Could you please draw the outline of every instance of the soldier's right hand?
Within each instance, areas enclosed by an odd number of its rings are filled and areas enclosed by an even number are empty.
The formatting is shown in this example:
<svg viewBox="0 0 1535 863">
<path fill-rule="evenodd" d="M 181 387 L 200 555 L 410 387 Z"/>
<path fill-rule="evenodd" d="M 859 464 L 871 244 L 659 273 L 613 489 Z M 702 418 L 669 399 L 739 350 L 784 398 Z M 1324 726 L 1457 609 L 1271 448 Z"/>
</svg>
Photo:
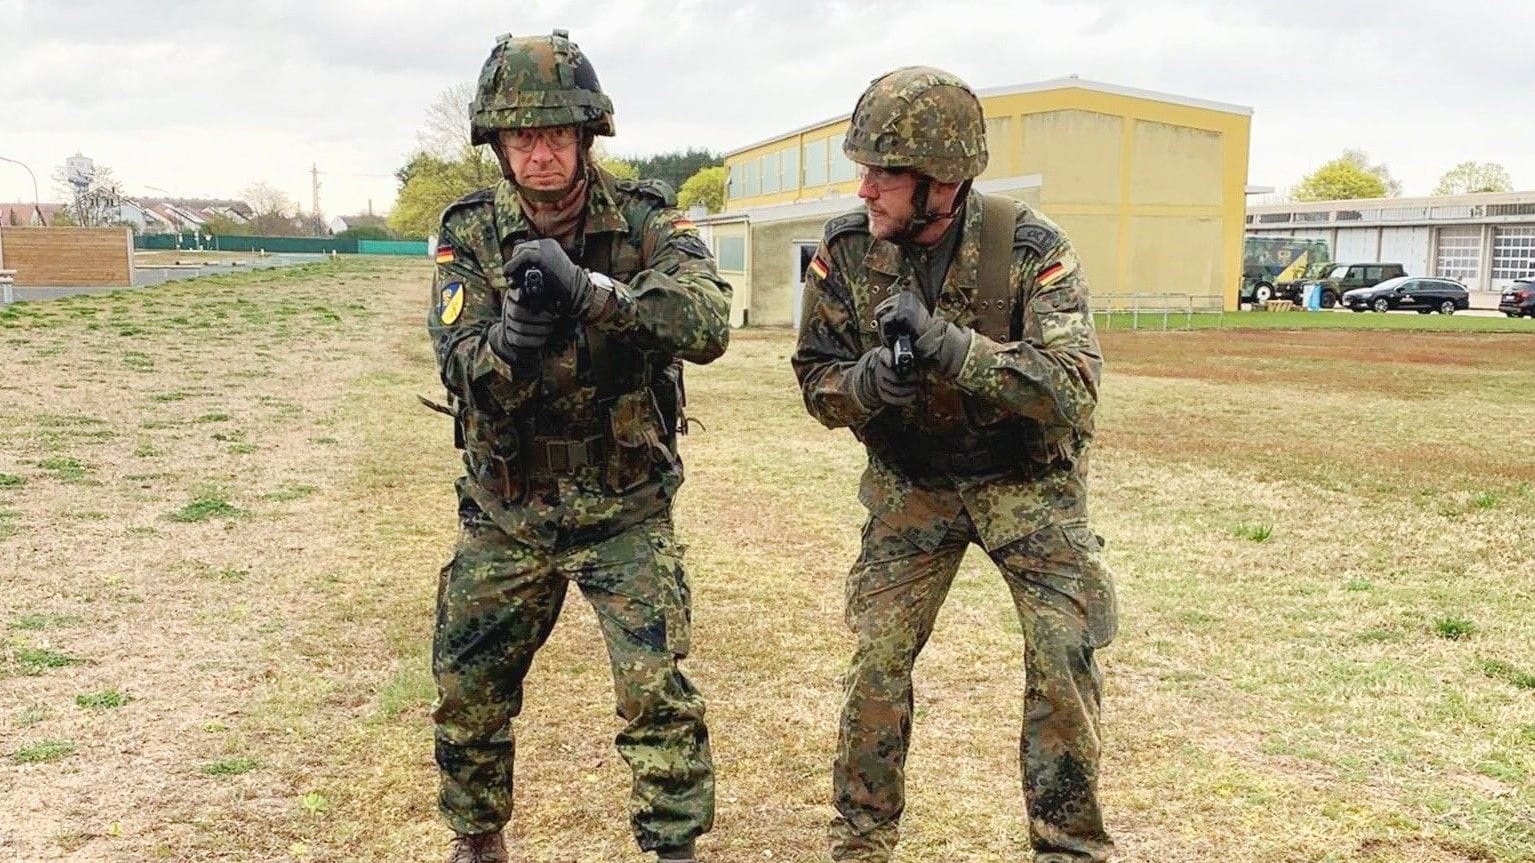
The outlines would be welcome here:
<svg viewBox="0 0 1535 863">
<path fill-rule="evenodd" d="M 547 344 L 559 320 L 559 316 L 550 311 L 529 308 L 526 304 L 517 303 L 517 288 L 512 288 L 503 295 L 501 320 L 492 326 L 489 336 L 492 349 L 506 361 L 513 362 L 518 351 L 539 351 Z"/>
<path fill-rule="evenodd" d="M 916 399 L 917 381 L 915 376 L 903 377 L 898 373 L 891 348 L 883 345 L 870 350 L 857 360 L 848 375 L 854 396 L 866 409 L 873 410 L 882 406 L 903 407 L 911 405 Z"/>
</svg>

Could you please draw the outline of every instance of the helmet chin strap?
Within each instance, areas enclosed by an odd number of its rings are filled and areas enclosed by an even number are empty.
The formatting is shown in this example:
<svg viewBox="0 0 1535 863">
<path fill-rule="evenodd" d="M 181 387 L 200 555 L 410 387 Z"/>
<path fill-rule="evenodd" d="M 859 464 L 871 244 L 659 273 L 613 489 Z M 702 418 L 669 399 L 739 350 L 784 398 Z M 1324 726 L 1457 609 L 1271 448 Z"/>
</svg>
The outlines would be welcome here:
<svg viewBox="0 0 1535 863">
<path fill-rule="evenodd" d="M 921 174 L 912 194 L 913 215 L 893 239 L 898 243 L 905 244 L 913 243 L 919 235 L 936 222 L 954 217 L 962 208 L 972 185 L 972 180 L 968 178 L 961 182 L 947 211 L 937 212 L 929 209 L 932 178 L 925 174 Z"/>
</svg>

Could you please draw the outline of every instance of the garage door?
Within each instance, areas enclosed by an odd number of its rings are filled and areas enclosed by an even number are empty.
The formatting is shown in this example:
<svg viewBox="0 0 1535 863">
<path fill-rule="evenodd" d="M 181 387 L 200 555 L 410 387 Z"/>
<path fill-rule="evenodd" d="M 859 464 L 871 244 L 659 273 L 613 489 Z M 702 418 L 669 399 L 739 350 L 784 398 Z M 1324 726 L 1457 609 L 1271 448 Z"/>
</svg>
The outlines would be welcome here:
<svg viewBox="0 0 1535 863">
<path fill-rule="evenodd" d="M 1522 226 L 1518 227 L 1496 228 L 1494 232 L 1492 255 L 1492 280 L 1490 286 L 1491 290 L 1500 291 L 1511 284 L 1514 279 L 1535 276 L 1535 226 Z"/>
<path fill-rule="evenodd" d="M 1356 228 L 1354 229 L 1339 229 L 1334 259 L 1340 262 L 1376 262 L 1376 228 Z"/>
<path fill-rule="evenodd" d="M 1398 262 L 1402 264 L 1409 275 L 1427 276 L 1430 256 L 1430 229 L 1426 226 L 1419 227 L 1399 227 L 1382 229 L 1380 260 L 1386 262 Z"/>
<path fill-rule="evenodd" d="M 1473 290 L 1480 288 L 1481 226 L 1447 227 L 1439 229 L 1434 275 L 1457 279 Z"/>
</svg>

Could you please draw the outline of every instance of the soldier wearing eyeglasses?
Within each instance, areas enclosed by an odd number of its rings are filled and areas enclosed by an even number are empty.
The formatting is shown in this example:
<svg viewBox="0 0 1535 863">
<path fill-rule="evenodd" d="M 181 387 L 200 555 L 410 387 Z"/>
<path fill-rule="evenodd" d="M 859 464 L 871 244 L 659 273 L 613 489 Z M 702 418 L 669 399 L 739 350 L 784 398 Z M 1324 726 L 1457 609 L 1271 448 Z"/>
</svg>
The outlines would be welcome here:
<svg viewBox="0 0 1535 863">
<path fill-rule="evenodd" d="M 1039 863 L 1106 860 L 1113 849 L 1098 804 L 1100 674 L 1095 656 L 1116 634 L 1113 578 L 1101 559 L 1101 539 L 1089 528 L 1086 479 L 1102 360 L 1088 304 L 1088 287 L 1073 246 L 1058 227 L 1020 201 L 975 192 L 972 182 L 988 164 L 983 110 L 973 91 L 954 75 L 933 68 L 908 66 L 876 79 L 856 103 L 843 150 L 860 167 L 863 208 L 830 221 L 806 276 L 801 332 L 792 361 L 809 413 L 829 428 L 847 427 L 865 445 L 868 459 L 858 497 L 868 510 L 858 558 L 846 582 L 845 619 L 856 645 L 847 671 L 832 781 L 831 859 L 889 863 L 905 804 L 906 760 L 913 725 L 912 671 L 968 546 L 979 544 L 996 564 L 1012 594 L 1023 636 L 1021 767 L 1031 846 Z M 897 347 L 909 349 L 912 368 L 903 372 Z"/>
<path fill-rule="evenodd" d="M 483 67 L 471 113 L 471 141 L 494 149 L 504 179 L 453 204 L 443 213 L 427 322 L 465 470 L 456 482 L 459 535 L 452 558 L 440 573 L 433 649 L 435 754 L 441 780 L 439 808 L 454 833 L 448 859 L 454 863 L 497 863 L 508 859 L 502 832 L 513 813 L 514 720 L 522 709 L 524 677 L 554 625 L 572 582 L 594 609 L 609 655 L 621 727 L 614 742 L 634 775 L 628 814 L 638 846 L 665 861 L 693 861 L 695 839 L 713 825 L 714 777 L 702 696 L 678 666 L 689 650 L 690 596 L 670 507 L 684 476 L 676 447 L 682 412 L 681 362 L 708 363 L 722 354 L 728 342 L 731 286 L 717 275 L 712 256 L 664 183 L 617 180 L 591 159 L 594 136 L 614 134 L 613 110 L 590 61 L 562 30 L 550 36 L 500 38 Z"/>
</svg>

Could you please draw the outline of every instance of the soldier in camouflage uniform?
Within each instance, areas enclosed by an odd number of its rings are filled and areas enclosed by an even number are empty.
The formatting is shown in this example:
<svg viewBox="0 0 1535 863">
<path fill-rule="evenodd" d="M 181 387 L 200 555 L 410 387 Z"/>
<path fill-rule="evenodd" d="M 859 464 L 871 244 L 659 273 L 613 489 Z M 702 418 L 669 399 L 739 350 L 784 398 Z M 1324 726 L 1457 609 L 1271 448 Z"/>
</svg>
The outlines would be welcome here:
<svg viewBox="0 0 1535 863">
<path fill-rule="evenodd" d="M 435 753 L 441 776 L 440 808 L 455 833 L 450 861 L 505 861 L 502 831 L 513 810 L 513 720 L 521 711 L 524 677 L 555 623 L 571 581 L 593 607 L 607 645 L 622 727 L 615 744 L 632 771 L 631 824 L 640 847 L 667 861 L 693 860 L 693 840 L 713 825 L 714 780 L 702 697 L 678 667 L 689 648 L 690 600 L 670 507 L 684 474 L 676 449 L 681 397 L 680 361 L 710 363 L 727 347 L 731 286 L 718 276 L 709 252 L 664 183 L 617 180 L 590 159 L 593 136 L 614 134 L 612 109 L 590 63 L 563 31 L 550 36 L 499 39 L 483 68 L 472 112 L 472 142 L 494 147 L 505 179 L 449 206 L 443 214 L 428 325 L 466 471 L 456 484 L 461 530 L 454 555 L 440 574 L 433 652 Z"/>
<path fill-rule="evenodd" d="M 1113 850 L 1097 802 L 1101 676 L 1094 655 L 1116 635 L 1116 608 L 1111 575 L 1101 557 L 1101 539 L 1089 529 L 1086 489 L 1087 457 L 1101 370 L 1101 354 L 1089 311 L 1087 285 L 1072 246 L 1060 229 L 1023 203 L 974 193 L 970 183 L 987 165 L 982 109 L 965 83 L 940 70 L 912 66 L 876 79 L 857 102 L 843 151 L 861 167 L 864 209 L 831 220 L 809 269 L 794 367 L 808 411 L 826 426 L 849 428 L 868 450 L 859 499 L 868 509 L 859 558 L 848 577 L 845 618 L 857 642 L 848 672 L 833 774 L 835 817 L 829 829 L 832 860 L 890 861 L 904 804 L 904 768 L 913 719 L 912 669 L 969 543 L 980 544 L 1002 572 L 1023 628 L 1026 681 L 1020 755 L 1031 842 L 1037 861 L 1100 861 Z M 890 345 L 894 333 L 909 333 L 915 366 L 904 376 Z M 982 210 L 998 213 L 1001 238 L 983 261 Z M 1003 300 L 977 299 L 989 267 Z M 1006 323 L 989 333 L 982 323 L 999 318 Z"/>
</svg>

